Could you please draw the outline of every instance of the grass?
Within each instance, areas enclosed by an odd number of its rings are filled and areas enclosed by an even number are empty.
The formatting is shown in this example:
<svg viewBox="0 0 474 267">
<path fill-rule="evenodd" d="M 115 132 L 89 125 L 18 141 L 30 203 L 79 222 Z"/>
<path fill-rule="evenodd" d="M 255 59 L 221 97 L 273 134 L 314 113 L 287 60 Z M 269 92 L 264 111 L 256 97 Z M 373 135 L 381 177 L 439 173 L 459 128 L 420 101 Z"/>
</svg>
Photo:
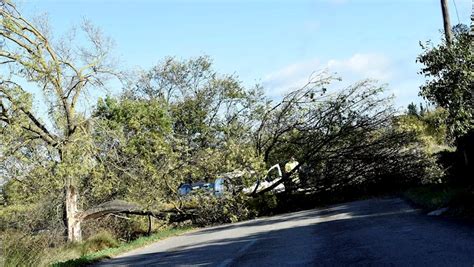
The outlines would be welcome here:
<svg viewBox="0 0 474 267">
<path fill-rule="evenodd" d="M 431 186 L 426 186 L 408 189 L 404 194 L 404 197 L 417 206 L 428 211 L 439 209 L 445 207 L 449 208 L 445 215 L 472 220 L 474 219 L 474 188 L 471 186 L 459 186 L 437 185 L 433 185 Z"/>
<path fill-rule="evenodd" d="M 404 192 L 403 196 L 415 205 L 421 208 L 428 210 L 435 210 L 440 208 L 447 207 L 460 192 L 462 192 L 462 189 L 454 187 L 438 185 L 429 185 L 413 188 L 411 188 Z"/>
<path fill-rule="evenodd" d="M 183 227 L 181 228 L 172 228 L 163 230 L 150 236 L 144 237 L 139 238 L 131 242 L 127 243 L 122 243 L 115 247 L 105 249 L 92 253 L 84 255 L 78 258 L 62 262 L 53 263 L 52 266 L 60 267 L 67 266 L 83 266 L 104 260 L 112 257 L 147 245 L 166 238 L 174 236 L 180 235 L 194 229 L 195 228 L 189 227 Z"/>
</svg>

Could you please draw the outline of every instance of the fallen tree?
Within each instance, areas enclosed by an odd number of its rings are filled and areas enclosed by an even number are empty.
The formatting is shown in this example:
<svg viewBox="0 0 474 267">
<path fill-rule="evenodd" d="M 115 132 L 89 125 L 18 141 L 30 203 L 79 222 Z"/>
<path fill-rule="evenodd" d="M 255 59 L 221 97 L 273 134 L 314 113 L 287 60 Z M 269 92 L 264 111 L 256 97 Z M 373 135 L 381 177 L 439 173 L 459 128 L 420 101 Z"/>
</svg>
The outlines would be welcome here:
<svg viewBox="0 0 474 267">
<path fill-rule="evenodd" d="M 422 151 L 412 133 L 400 131 L 394 126 L 394 119 L 397 115 L 391 104 L 391 98 L 382 96 L 384 88 L 369 80 L 362 81 L 341 90 L 332 90 L 328 93 L 326 87 L 335 79 L 323 74 L 313 78 L 304 86 L 287 94 L 282 101 L 267 110 L 256 133 L 256 149 L 264 158 L 268 165 L 279 164 L 283 172 L 281 178 L 257 194 L 265 194 L 283 183 L 286 191 L 305 190 L 335 190 L 336 188 L 355 187 L 365 184 L 382 184 L 399 185 L 409 183 L 417 183 L 423 180 L 436 180 L 442 174 L 434 162 Z M 285 165 L 293 159 L 297 162 L 292 169 L 285 170 Z M 296 185 L 294 181 L 299 181 Z"/>
</svg>

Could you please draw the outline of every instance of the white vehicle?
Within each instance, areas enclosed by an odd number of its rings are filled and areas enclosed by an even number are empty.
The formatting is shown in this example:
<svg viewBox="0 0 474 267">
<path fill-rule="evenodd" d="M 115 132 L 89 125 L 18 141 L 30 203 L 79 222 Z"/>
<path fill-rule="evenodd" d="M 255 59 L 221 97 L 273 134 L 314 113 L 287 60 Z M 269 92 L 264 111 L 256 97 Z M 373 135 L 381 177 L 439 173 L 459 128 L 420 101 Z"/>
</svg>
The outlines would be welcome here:
<svg viewBox="0 0 474 267">
<path fill-rule="evenodd" d="M 250 194 L 257 193 L 273 185 L 282 177 L 282 173 L 279 165 L 277 164 L 270 168 L 267 172 L 266 176 L 262 179 L 258 179 L 256 183 L 249 187 L 241 189 L 246 194 Z M 244 172 L 240 171 L 235 171 L 233 172 L 224 174 L 220 177 L 215 180 L 214 187 L 214 191 L 215 195 L 222 195 L 225 191 L 236 190 L 232 186 L 230 181 L 227 185 L 225 181 L 229 181 L 235 180 L 244 175 Z M 273 192 L 281 192 L 285 190 L 284 184 L 280 184 L 271 190 Z"/>
<path fill-rule="evenodd" d="M 271 186 L 277 182 L 278 182 L 280 177 L 282 177 L 282 173 L 279 164 L 277 164 L 273 166 L 267 171 L 266 177 L 262 179 L 257 180 L 255 184 L 250 187 L 246 188 L 243 189 L 243 192 L 247 194 L 257 193 Z M 285 189 L 283 182 L 271 190 L 273 192 L 283 192 Z M 271 174 L 273 170 L 277 171 L 277 176 Z"/>
<path fill-rule="evenodd" d="M 178 189 L 179 194 L 183 196 L 190 194 L 194 190 L 198 189 L 202 189 L 213 190 L 214 195 L 218 196 L 223 194 L 225 192 L 233 192 L 241 190 L 246 194 L 250 194 L 257 193 L 271 186 L 277 182 L 282 177 L 282 173 L 279 165 L 277 164 L 270 168 L 267 172 L 265 177 L 256 181 L 252 186 L 245 188 L 237 186 L 239 178 L 244 175 L 244 171 L 236 171 L 220 175 L 213 183 L 206 183 L 202 182 L 190 184 L 182 184 Z M 284 184 L 280 184 L 270 191 L 277 193 L 285 190 Z"/>
</svg>

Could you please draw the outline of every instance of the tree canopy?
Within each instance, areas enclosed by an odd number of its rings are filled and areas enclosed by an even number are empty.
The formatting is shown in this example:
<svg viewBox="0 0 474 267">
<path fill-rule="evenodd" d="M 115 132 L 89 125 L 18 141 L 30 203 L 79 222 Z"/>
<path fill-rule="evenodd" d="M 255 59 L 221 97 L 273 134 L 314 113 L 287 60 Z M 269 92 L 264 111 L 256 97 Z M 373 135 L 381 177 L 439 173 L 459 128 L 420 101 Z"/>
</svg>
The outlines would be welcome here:
<svg viewBox="0 0 474 267">
<path fill-rule="evenodd" d="M 419 71 L 429 80 L 422 86 L 420 94 L 427 99 L 438 106 L 442 107 L 448 111 L 447 121 L 450 135 L 455 138 L 459 137 L 471 131 L 474 126 L 474 57 L 472 49 L 472 37 L 467 26 L 461 24 L 453 27 L 454 37 L 453 43 L 449 47 L 444 41 L 439 44 L 434 45 L 429 41 L 421 45 L 423 52 L 416 60 L 425 66 Z"/>
</svg>

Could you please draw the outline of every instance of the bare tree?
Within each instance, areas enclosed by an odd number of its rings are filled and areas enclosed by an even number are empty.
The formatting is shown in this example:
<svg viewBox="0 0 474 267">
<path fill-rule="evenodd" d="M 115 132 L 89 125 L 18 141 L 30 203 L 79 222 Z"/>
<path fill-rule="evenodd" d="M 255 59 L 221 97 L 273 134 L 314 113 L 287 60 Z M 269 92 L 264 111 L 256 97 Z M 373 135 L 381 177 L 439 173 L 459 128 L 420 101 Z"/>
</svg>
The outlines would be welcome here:
<svg viewBox="0 0 474 267">
<path fill-rule="evenodd" d="M 299 162 L 290 170 L 284 171 L 281 179 L 258 193 L 262 194 L 271 190 L 283 182 L 286 190 L 302 188 L 313 190 L 324 186 L 324 190 L 337 187 L 349 186 L 369 183 L 390 175 L 399 175 L 399 179 L 421 178 L 427 163 L 422 153 L 410 150 L 415 145 L 415 139 L 407 133 L 397 131 L 393 126 L 393 119 L 397 115 L 391 104 L 391 98 L 382 95 L 384 88 L 371 80 L 365 80 L 336 91 L 327 92 L 326 86 L 336 79 L 324 73 L 311 77 L 306 85 L 289 93 L 278 103 L 265 112 L 255 135 L 256 150 L 261 154 L 268 165 L 280 164 L 282 171 L 291 158 Z M 293 177 L 298 174 L 306 174 L 307 180 L 298 185 L 292 184 Z"/>
</svg>

